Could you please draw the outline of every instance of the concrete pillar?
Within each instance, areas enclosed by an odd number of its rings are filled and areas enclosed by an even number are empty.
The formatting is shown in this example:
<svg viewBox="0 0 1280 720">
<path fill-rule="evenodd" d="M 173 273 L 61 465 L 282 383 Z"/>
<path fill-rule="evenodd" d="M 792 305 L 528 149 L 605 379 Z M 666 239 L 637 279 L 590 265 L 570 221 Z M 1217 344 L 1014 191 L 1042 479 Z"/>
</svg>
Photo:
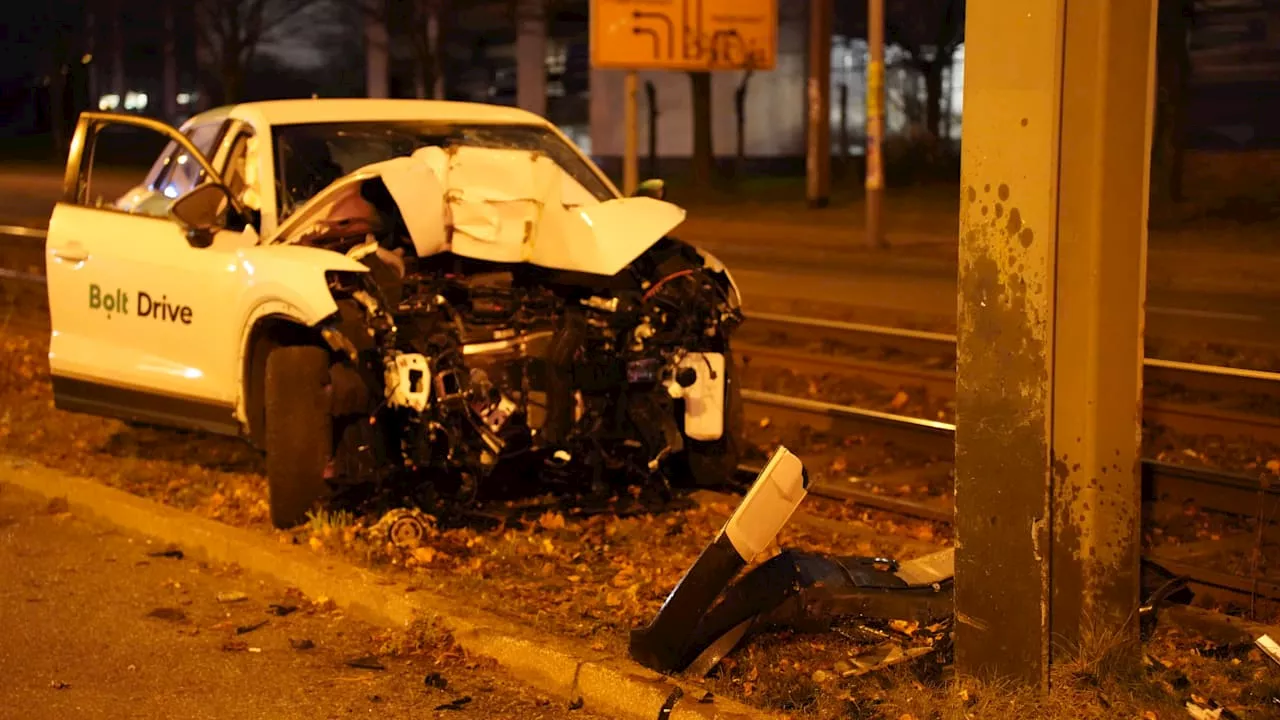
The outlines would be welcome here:
<svg viewBox="0 0 1280 720">
<path fill-rule="evenodd" d="M 1147 216 L 1146 192 L 1151 130 L 1156 0 L 1029 0 L 1012 13 L 1004 0 L 970 0 L 967 11 L 960 240 L 956 466 L 956 609 L 957 671 L 1047 686 L 1050 663 L 1079 647 L 1088 650 L 1136 639 L 1140 545 L 1140 435 Z"/>
<path fill-rule="evenodd" d="M 523 109 L 545 117 L 546 111 L 546 58 L 547 54 L 545 0 L 517 0 L 516 30 L 517 105 Z"/>
<path fill-rule="evenodd" d="M 366 57 L 366 95 L 371 98 L 389 98 L 389 35 L 387 21 L 387 0 L 364 0 L 363 12 L 364 20 L 364 33 Z"/>
</svg>

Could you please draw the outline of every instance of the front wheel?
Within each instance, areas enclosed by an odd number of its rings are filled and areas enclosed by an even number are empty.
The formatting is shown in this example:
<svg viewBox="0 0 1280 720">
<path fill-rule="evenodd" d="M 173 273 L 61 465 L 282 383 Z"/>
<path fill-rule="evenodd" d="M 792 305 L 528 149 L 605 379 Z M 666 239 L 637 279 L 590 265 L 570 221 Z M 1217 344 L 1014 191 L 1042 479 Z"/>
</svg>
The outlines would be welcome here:
<svg viewBox="0 0 1280 720">
<path fill-rule="evenodd" d="M 685 468 L 690 483 L 696 486 L 719 486 L 736 484 L 735 480 L 745 441 L 745 413 L 742 400 L 740 379 L 732 353 L 726 349 L 724 353 L 725 365 L 725 401 L 723 434 L 718 440 L 706 442 L 686 439 Z"/>
<path fill-rule="evenodd" d="M 271 520 L 277 528 L 285 529 L 296 525 L 329 493 L 324 471 L 333 453 L 333 423 L 330 411 L 329 352 L 319 346 L 280 346 L 272 350 L 266 362 L 265 393 L 266 464 Z"/>
</svg>

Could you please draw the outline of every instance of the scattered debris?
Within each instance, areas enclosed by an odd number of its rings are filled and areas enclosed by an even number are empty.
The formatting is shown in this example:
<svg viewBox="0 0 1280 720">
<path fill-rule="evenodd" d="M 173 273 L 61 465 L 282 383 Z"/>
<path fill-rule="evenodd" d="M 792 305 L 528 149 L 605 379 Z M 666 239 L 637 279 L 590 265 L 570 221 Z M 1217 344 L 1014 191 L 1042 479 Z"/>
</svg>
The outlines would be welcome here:
<svg viewBox="0 0 1280 720">
<path fill-rule="evenodd" d="M 187 616 L 184 611 L 176 608 L 164 607 L 160 607 L 152 610 L 146 614 L 146 617 L 154 618 L 166 621 L 179 623 L 187 621 Z"/>
<path fill-rule="evenodd" d="M 247 642 L 240 640 L 229 640 L 223 643 L 221 650 L 226 651 L 247 651 L 249 647 Z"/>
<path fill-rule="evenodd" d="M 785 549 L 730 584 L 736 574 L 769 547 L 807 493 L 807 474 L 802 463 L 784 447 L 779 447 L 733 515 L 686 573 L 650 625 L 631 633 L 631 656 L 648 668 L 664 672 L 688 671 L 695 677 L 705 676 L 746 637 L 756 630 L 778 627 L 804 632 L 831 632 L 841 621 L 877 620 L 885 623 L 897 636 L 867 628 L 871 634 L 888 640 L 840 673 L 843 678 L 864 674 L 950 648 L 954 548 L 900 563 L 889 558 L 837 557 Z M 835 679 L 828 670 L 818 669 L 809 676 L 816 685 Z"/>
<path fill-rule="evenodd" d="M 300 651 L 312 650 L 315 646 L 313 641 L 305 638 L 297 639 L 290 638 L 289 641 L 291 647 L 295 650 Z"/>
<path fill-rule="evenodd" d="M 257 623 L 237 627 L 235 631 L 237 635 L 243 635 L 254 631 L 268 624 L 269 620 L 263 620 Z"/>
<path fill-rule="evenodd" d="M 268 612 L 273 615 L 281 617 L 287 616 L 297 611 L 299 607 L 292 605 L 273 604 L 275 603 L 268 605 Z"/>
<path fill-rule="evenodd" d="M 58 680 L 50 681 L 50 687 L 56 690 L 62 690 L 71 688 L 69 684 Z"/>
<path fill-rule="evenodd" d="M 439 672 L 433 672 L 426 675 L 424 679 L 424 684 L 429 687 L 441 690 L 447 689 L 448 685 L 448 681 Z"/>
<path fill-rule="evenodd" d="M 163 558 L 170 558 L 180 560 L 185 558 L 184 552 L 180 549 L 174 548 L 148 553 L 148 557 Z"/>
<path fill-rule="evenodd" d="M 216 594 L 217 603 L 232 603 L 245 601 L 249 598 L 246 593 L 237 591 L 221 593 Z"/>
<path fill-rule="evenodd" d="M 1139 617 L 1140 635 L 1143 640 L 1149 639 L 1154 632 L 1157 624 L 1157 612 L 1162 603 L 1177 599 L 1186 600 L 1186 596 L 1190 594 L 1188 586 L 1189 578 L 1185 576 L 1173 576 L 1168 579 L 1149 595 L 1147 600 L 1139 607 Z M 1148 563 L 1144 563 L 1145 568 L 1159 571 L 1159 567 Z"/>
<path fill-rule="evenodd" d="M 679 582 L 649 626 L 633 630 L 630 637 L 630 655 L 646 667 L 663 672 L 680 671 L 694 659 L 687 656 L 691 648 L 696 649 L 710 644 L 695 645 L 695 632 L 724 587 L 756 556 L 765 550 L 792 515 L 807 493 L 809 482 L 803 463 L 785 447 L 779 447 L 733 514 Z M 734 628 L 735 623 L 709 638 L 714 639 Z"/>
<path fill-rule="evenodd" d="M 1192 694 L 1190 699 L 1186 702 L 1185 707 L 1193 720 L 1238 720 L 1238 716 L 1211 699 Z"/>
<path fill-rule="evenodd" d="M 1280 645 L 1268 635 L 1264 634 L 1259 637 L 1255 640 L 1255 645 L 1264 653 L 1275 662 L 1280 663 Z"/>
<path fill-rule="evenodd" d="M 404 549 L 412 549 L 420 546 L 423 540 L 429 536 L 435 524 L 435 518 L 416 509 L 399 508 L 389 511 L 368 531 L 373 538 L 383 538 L 397 547 Z"/>
<path fill-rule="evenodd" d="M 585 703 L 584 702 L 583 697 L 579 696 L 570 702 L 568 706 L 568 710 L 572 711 L 576 711 L 582 709 Z"/>
<path fill-rule="evenodd" d="M 385 666 L 381 663 L 377 657 L 370 655 L 348 660 L 345 665 L 353 668 L 373 670 L 386 670 Z"/>
<path fill-rule="evenodd" d="M 683 698 L 684 692 L 681 687 L 675 686 L 666 699 L 658 714 L 658 720 L 664 720 L 670 717 L 676 704 Z"/>
<path fill-rule="evenodd" d="M 463 696 L 441 705 L 435 707 L 434 710 L 439 711 L 459 711 L 464 709 L 473 699 L 469 696 Z"/>
</svg>

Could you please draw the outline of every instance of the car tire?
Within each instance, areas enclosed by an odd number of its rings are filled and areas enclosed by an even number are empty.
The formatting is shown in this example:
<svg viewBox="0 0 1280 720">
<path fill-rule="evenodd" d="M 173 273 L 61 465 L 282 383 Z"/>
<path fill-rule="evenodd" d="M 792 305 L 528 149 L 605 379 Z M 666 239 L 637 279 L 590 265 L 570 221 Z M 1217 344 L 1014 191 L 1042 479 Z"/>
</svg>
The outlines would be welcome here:
<svg viewBox="0 0 1280 720">
<path fill-rule="evenodd" d="M 686 469 L 690 484 L 697 486 L 719 486 L 736 484 L 737 471 L 743 451 L 745 424 L 745 412 L 742 400 L 739 376 L 732 352 L 725 350 L 725 418 L 724 433 L 719 440 L 707 442 L 686 439 Z"/>
<path fill-rule="evenodd" d="M 329 387 L 329 352 L 319 347 L 303 345 L 275 347 L 267 357 L 265 379 L 265 442 L 270 514 L 273 525 L 282 529 L 296 526 L 329 493 L 324 471 L 333 453 L 333 421 L 330 412 Z"/>
</svg>

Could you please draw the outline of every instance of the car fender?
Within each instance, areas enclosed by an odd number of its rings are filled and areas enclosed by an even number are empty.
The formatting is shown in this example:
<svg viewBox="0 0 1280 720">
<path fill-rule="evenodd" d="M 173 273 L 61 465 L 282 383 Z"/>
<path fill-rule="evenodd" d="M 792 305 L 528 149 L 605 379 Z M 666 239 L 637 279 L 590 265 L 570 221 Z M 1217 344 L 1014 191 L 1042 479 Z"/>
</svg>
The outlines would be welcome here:
<svg viewBox="0 0 1280 720">
<path fill-rule="evenodd" d="M 243 423 L 248 415 L 245 406 L 245 361 L 254 329 L 259 322 L 268 317 L 282 318 L 309 328 L 314 327 L 339 310 L 328 286 L 325 273 L 332 271 L 368 273 L 368 266 L 336 252 L 303 246 L 277 245 L 248 248 L 237 252 L 246 279 L 238 315 L 242 318 L 239 341 L 236 346 L 237 415 Z"/>
<path fill-rule="evenodd" d="M 742 297 L 740 289 L 726 265 L 718 258 L 708 251 L 700 247 L 691 245 L 695 251 L 702 259 L 707 270 L 715 274 L 722 276 L 722 280 L 725 284 L 730 304 L 736 309 L 740 309 L 742 305 Z"/>
</svg>

